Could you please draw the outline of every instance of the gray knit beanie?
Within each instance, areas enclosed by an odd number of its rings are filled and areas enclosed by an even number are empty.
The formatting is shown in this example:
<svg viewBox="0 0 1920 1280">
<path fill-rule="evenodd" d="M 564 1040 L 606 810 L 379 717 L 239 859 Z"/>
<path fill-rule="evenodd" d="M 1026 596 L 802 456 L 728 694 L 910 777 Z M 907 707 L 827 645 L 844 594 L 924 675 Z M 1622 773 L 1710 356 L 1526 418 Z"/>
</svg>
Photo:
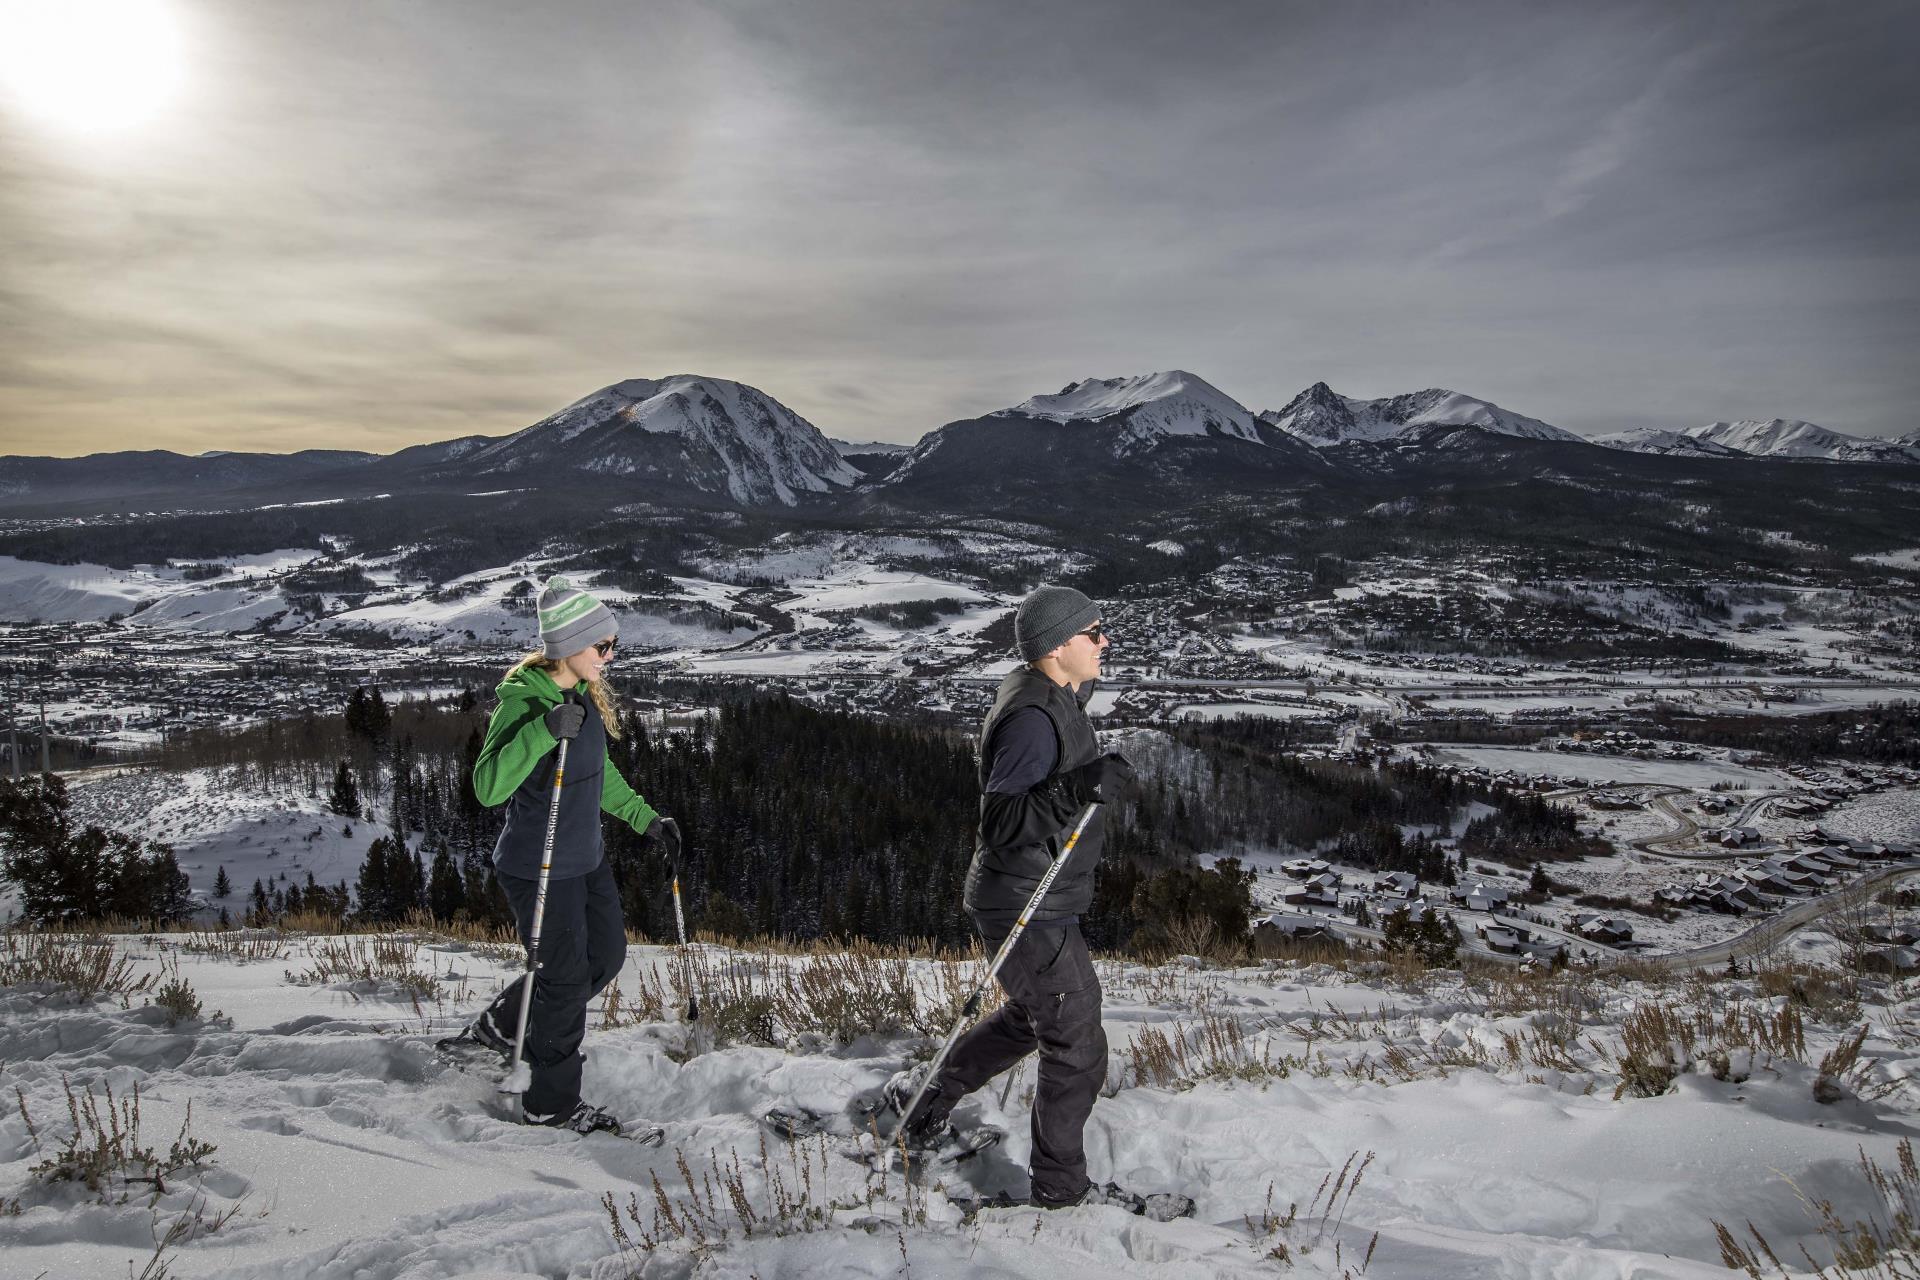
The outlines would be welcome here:
<svg viewBox="0 0 1920 1280">
<path fill-rule="evenodd" d="M 618 633 L 617 621 L 604 604 L 562 576 L 556 575 L 548 579 L 539 596 L 538 611 L 541 643 L 546 656 L 555 659 L 567 657 L 603 640 L 616 637 Z"/>
<path fill-rule="evenodd" d="M 1100 618 L 1100 612 L 1087 596 L 1073 588 L 1049 585 L 1037 588 L 1022 601 L 1016 610 L 1014 624 L 1016 645 L 1022 661 L 1032 663 L 1063 644 L 1075 633 L 1085 629 Z"/>
</svg>

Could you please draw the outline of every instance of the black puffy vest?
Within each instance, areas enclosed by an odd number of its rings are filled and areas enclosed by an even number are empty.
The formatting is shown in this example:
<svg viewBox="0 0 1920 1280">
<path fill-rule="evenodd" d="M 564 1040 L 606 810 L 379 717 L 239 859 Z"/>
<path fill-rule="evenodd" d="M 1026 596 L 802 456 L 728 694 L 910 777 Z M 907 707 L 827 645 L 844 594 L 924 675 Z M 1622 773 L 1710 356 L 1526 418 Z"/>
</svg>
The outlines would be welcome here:
<svg viewBox="0 0 1920 1280">
<path fill-rule="evenodd" d="M 559 880 L 585 875 L 598 867 L 604 855 L 600 801 L 607 740 L 604 724 L 592 698 L 586 698 L 586 718 L 578 735 L 569 743 L 550 877 Z M 494 866 L 499 873 L 530 879 L 538 878 L 552 798 L 554 772 L 558 758 L 558 748 L 541 759 L 506 802 L 506 820 L 493 853 Z"/>
<path fill-rule="evenodd" d="M 1044 786 L 1053 784 L 1060 774 L 1094 760 L 1100 753 L 1094 731 L 1073 688 L 1057 684 L 1030 666 L 1021 665 L 1004 679 L 982 727 L 979 754 L 979 783 L 983 796 L 990 778 L 989 742 L 1001 719 L 1019 708 L 1039 706 L 1051 720 L 1059 745 L 1059 756 Z M 1068 827 L 1041 843 L 999 848 L 990 847 L 977 830 L 975 851 L 966 877 L 964 902 L 968 910 L 1009 925 L 1026 904 L 1072 831 Z M 1033 915 L 1037 924 L 1083 914 L 1091 907 L 1095 872 L 1103 846 L 1103 812 L 1097 812 L 1084 830 L 1071 859 Z M 1081 688 L 1090 697 L 1091 681 Z"/>
</svg>

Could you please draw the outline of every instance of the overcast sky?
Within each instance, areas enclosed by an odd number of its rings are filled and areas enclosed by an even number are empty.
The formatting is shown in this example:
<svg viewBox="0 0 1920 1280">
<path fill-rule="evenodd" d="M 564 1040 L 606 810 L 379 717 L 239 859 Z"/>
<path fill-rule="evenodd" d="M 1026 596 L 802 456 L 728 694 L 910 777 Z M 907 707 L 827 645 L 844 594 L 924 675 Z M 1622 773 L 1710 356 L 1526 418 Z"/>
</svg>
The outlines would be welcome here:
<svg viewBox="0 0 1920 1280">
<path fill-rule="evenodd" d="M 750 382 L 841 438 L 903 440 L 1086 377 L 1190 369 L 1255 410 L 1279 407 L 1314 380 L 1369 398 L 1442 385 L 1581 432 L 1780 416 L 1880 436 L 1920 428 L 1920 86 L 1911 73 L 1920 5 L 1907 3 L 1110 3 L 956 0 L 545 3 L 144 0 L 161 18 L 120 74 L 100 46 L 56 83 L 104 79 L 95 100 L 171 68 L 177 82 L 117 124 L 88 124 L 39 77 L 63 55 L 20 53 L 46 0 L 0 0 L 0 273 L 0 453 L 76 454 L 116 448 L 393 448 L 459 434 L 506 434 L 613 380 L 691 372 Z"/>
</svg>

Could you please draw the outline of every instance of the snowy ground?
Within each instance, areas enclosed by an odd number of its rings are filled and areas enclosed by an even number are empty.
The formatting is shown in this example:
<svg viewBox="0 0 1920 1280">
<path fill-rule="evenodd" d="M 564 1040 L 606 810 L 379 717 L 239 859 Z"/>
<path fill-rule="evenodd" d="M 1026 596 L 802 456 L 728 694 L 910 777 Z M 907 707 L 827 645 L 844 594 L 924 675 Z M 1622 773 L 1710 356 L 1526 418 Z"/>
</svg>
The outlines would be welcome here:
<svg viewBox="0 0 1920 1280">
<path fill-rule="evenodd" d="M 489 1080 L 441 1067 L 426 1051 L 430 1039 L 476 1007 L 508 969 L 451 941 L 420 945 L 413 962 L 438 982 L 420 1004 L 390 985 L 291 982 L 331 940 L 288 941 L 276 958 L 244 962 L 182 950 L 177 939 L 117 939 L 142 971 L 178 973 L 224 1018 L 168 1023 L 157 1006 L 75 1003 L 46 988 L 0 988 L 0 1051 L 39 1131 L 38 1148 L 17 1108 L 0 1121 L 0 1197 L 20 1207 L 0 1222 L 8 1275 L 107 1276 L 145 1261 L 154 1232 L 193 1210 L 232 1219 L 167 1254 L 178 1277 L 623 1276 L 1249 1276 L 1287 1273 L 1266 1251 L 1288 1241 L 1300 1276 L 1336 1275 L 1380 1235 L 1367 1275 L 1437 1280 L 1551 1276 L 1574 1280 L 1724 1276 L 1710 1220 L 1757 1224 L 1781 1252 L 1817 1239 L 1788 1179 L 1855 1216 L 1870 1205 L 1854 1166 L 1859 1148 L 1886 1165 L 1912 1122 L 1914 1046 L 1885 1010 L 1866 1005 L 1868 1067 L 1829 1105 L 1814 1101 L 1812 1067 L 1767 1055 L 1716 1080 L 1704 1045 L 1664 1097 L 1612 1099 L 1618 1075 L 1591 1045 L 1618 1047 L 1618 1023 L 1635 1001 L 1691 999 L 1682 989 L 1492 986 L 1439 975 L 1422 988 L 1318 966 L 1215 971 L 1102 963 L 1111 1072 L 1087 1131 L 1091 1173 L 1145 1190 L 1179 1187 L 1199 1201 L 1194 1220 L 1159 1225 L 1103 1208 L 1051 1214 L 993 1209 L 964 1224 L 943 1191 L 925 1185 L 909 1200 L 896 1172 L 882 1186 L 832 1140 L 797 1150 L 769 1141 L 788 1194 L 846 1204 L 806 1234 L 746 1236 L 721 1190 L 704 1251 L 683 1238 L 621 1256 L 599 1200 L 637 1195 L 650 1223 L 655 1174 L 677 1204 L 688 1197 L 674 1160 L 684 1154 L 697 1182 L 740 1157 L 745 1200 L 764 1215 L 769 1196 L 754 1115 L 774 1104 L 833 1109 L 893 1071 L 918 1036 L 688 1052 L 689 1028 L 671 1020 L 590 1031 L 587 1090 L 627 1118 L 667 1128 L 661 1150 L 602 1136 L 580 1139 L 516 1125 Z M 191 1134 L 218 1148 L 202 1171 L 178 1174 L 155 1206 L 142 1185 L 117 1204 L 30 1172 L 69 1131 L 62 1077 L 77 1091 L 140 1092 L 143 1141 L 169 1141 L 192 1107 Z M 1134 1041 L 1193 1027 L 1204 1012 L 1241 1029 L 1243 1078 L 1142 1084 L 1129 1067 Z M 954 1194 L 1023 1189 L 1031 1067 L 965 1104 L 1010 1129 L 1006 1143 L 945 1184 Z M 1307 1211 L 1321 1179 L 1367 1151 L 1375 1155 L 1339 1226 Z M 1779 1006 L 1749 982 L 1724 980 L 1713 996 L 1770 1016 Z M 630 997 L 664 953 L 637 947 L 620 979 Z M 1301 1219 L 1281 1233 L 1257 1230 L 1271 1188 L 1276 1213 L 1297 1202 Z M 1847 1019 L 1808 1024 L 1809 1057 L 1818 1060 Z M 1567 1061 L 1545 1067 L 1526 1043 L 1566 1043 Z"/>
</svg>

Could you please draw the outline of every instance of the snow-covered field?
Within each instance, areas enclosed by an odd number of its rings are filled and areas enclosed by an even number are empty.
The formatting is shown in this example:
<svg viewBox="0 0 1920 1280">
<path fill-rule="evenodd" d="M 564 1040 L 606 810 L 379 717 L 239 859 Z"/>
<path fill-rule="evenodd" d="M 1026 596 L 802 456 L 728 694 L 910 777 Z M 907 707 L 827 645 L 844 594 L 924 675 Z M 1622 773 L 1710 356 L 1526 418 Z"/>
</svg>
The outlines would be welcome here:
<svg viewBox="0 0 1920 1280">
<path fill-rule="evenodd" d="M 1864 555 L 1854 557 L 1857 561 L 1882 565 L 1889 567 L 1908 569 L 1920 569 L 1920 548 L 1908 548 L 1885 553 Z"/>
<path fill-rule="evenodd" d="M 1437 763 L 1456 763 L 1524 774 L 1537 773 L 1573 781 L 1603 783 L 1658 783 L 1706 790 L 1717 784 L 1751 788 L 1780 788 L 1791 780 L 1772 771 L 1709 761 L 1647 760 L 1618 756 L 1561 753 L 1525 748 L 1456 745 L 1439 747 L 1430 756 Z"/>
<path fill-rule="evenodd" d="M 1008 1129 L 1003 1145 L 908 1194 L 898 1173 L 872 1176 L 836 1136 L 790 1148 L 755 1121 L 771 1105 L 833 1112 L 885 1079 L 925 1037 L 899 1034 L 709 1049 L 673 1017 L 589 1030 L 586 1091 L 630 1121 L 665 1126 L 659 1150 L 603 1135 L 582 1139 L 518 1125 L 489 1079 L 443 1067 L 427 1051 L 509 973 L 511 958 L 443 939 L 399 943 L 434 989 L 418 1003 L 393 984 L 295 981 L 335 939 L 286 940 L 274 958 L 243 961 L 184 949 L 181 938 L 115 938 L 139 971 L 181 977 L 220 1018 L 169 1020 L 141 996 L 78 1003 L 49 986 L 0 987 L 0 1055 L 24 1100 L 0 1120 L 0 1243 L 9 1277 L 137 1275 L 159 1231 L 198 1212 L 201 1229 L 165 1252 L 176 1277 L 715 1277 L 1338 1276 L 1608 1280 L 1725 1276 L 1711 1222 L 1757 1225 L 1786 1257 L 1802 1243 L 1828 1257 L 1796 1192 L 1830 1199 L 1849 1221 L 1876 1204 L 1856 1169 L 1859 1150 L 1888 1167 L 1913 1122 L 1915 1045 L 1894 1014 L 1910 1015 L 1905 988 L 1881 993 L 1901 1004 L 1806 1013 L 1807 1050 L 1787 1056 L 1735 1046 L 1727 1059 L 1699 1036 L 1664 1094 L 1614 1099 L 1621 1020 L 1657 1001 L 1778 1020 L 1783 1003 L 1748 979 L 1721 979 L 1709 990 L 1432 975 L 1420 983 L 1288 963 L 1222 971 L 1103 962 L 1110 1080 L 1087 1128 L 1090 1173 L 1144 1190 L 1182 1189 L 1198 1201 L 1193 1220 L 1158 1224 L 1109 1208 L 988 1210 L 965 1222 L 947 1195 L 1024 1191 L 1032 1065 L 974 1095 L 961 1113 Z M 207 1160 L 152 1187 L 48 1182 L 33 1172 L 72 1131 L 62 1081 L 78 1093 L 140 1094 L 141 1142 L 164 1147 L 182 1127 L 216 1148 Z M 1188 1071 L 1153 1083 L 1131 1051 L 1154 1035 L 1191 1035 L 1204 1016 L 1239 1031 L 1238 1071 L 1209 1075 L 1191 1050 Z M 653 1224 L 654 1176 L 684 1222 L 683 1157 L 696 1187 L 713 1182 L 704 1245 L 669 1227 L 652 1250 L 614 1240 L 602 1196 Z M 1815 1063 L 1851 1021 L 1870 1024 L 1863 1066 L 1815 1099 Z M 1331 1219 L 1308 1207 L 1325 1177 L 1373 1157 Z M 619 980 L 630 1002 L 667 954 L 635 947 Z M 788 1198 L 828 1210 L 815 1221 L 773 1211 L 775 1172 Z M 722 1187 L 738 1159 L 739 1204 Z M 1262 1225 L 1298 1204 L 1292 1226 Z"/>
</svg>

